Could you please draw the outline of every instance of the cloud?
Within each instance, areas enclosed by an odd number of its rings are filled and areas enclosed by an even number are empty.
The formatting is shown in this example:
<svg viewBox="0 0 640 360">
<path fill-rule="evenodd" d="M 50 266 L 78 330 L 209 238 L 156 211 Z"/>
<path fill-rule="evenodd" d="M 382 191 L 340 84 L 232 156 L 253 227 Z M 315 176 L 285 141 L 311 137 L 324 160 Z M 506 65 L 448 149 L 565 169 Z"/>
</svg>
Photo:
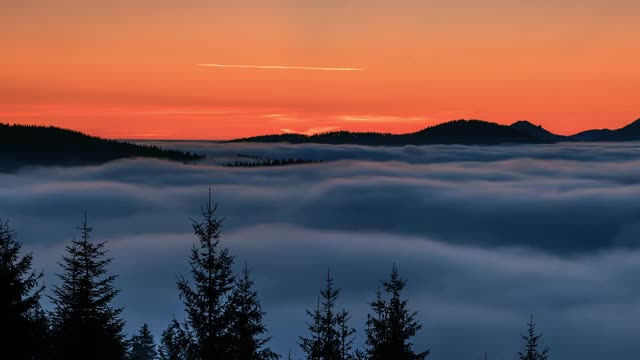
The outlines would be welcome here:
<svg viewBox="0 0 640 360">
<path fill-rule="evenodd" d="M 363 341 L 368 302 L 373 300 L 379 281 L 387 276 L 393 262 L 399 264 L 401 274 L 409 280 L 406 295 L 425 328 L 415 340 L 418 349 L 432 348 L 436 358 L 473 358 L 487 350 L 494 358 L 510 358 L 521 346 L 519 337 L 532 311 L 544 335 L 543 344 L 552 348 L 553 357 L 595 359 L 608 353 L 617 359 L 632 359 L 631 353 L 640 349 L 635 338 L 635 320 L 640 314 L 640 290 L 636 287 L 634 275 L 640 270 L 640 252 L 609 251 L 605 253 L 567 258 L 536 252 L 452 245 L 428 239 L 384 234 L 310 230 L 288 225 L 255 225 L 223 233 L 223 242 L 237 257 L 238 267 L 246 261 L 253 270 L 274 347 L 285 355 L 290 347 L 297 358 L 301 353 L 295 344 L 298 335 L 305 334 L 305 309 L 314 306 L 326 270 L 330 265 L 342 292 L 339 304 L 352 312 L 359 344 Z M 180 318 L 183 314 L 175 285 L 176 274 L 188 274 L 187 255 L 195 238 L 188 232 L 163 234 L 150 233 L 112 238 L 100 236 L 102 229 L 96 227 L 95 238 L 110 240 L 109 247 L 114 258 L 113 270 L 120 275 L 117 284 L 124 289 L 117 302 L 124 306 L 130 330 L 146 321 L 157 334 L 164 328 L 173 315 Z M 60 255 L 60 251 L 39 252 L 48 254 L 49 270 Z"/>
<path fill-rule="evenodd" d="M 281 70 L 285 69 L 302 70 L 309 70 L 332 71 L 364 71 L 364 69 L 347 67 L 312 67 L 290 66 L 266 65 L 243 65 L 221 64 L 198 64 L 198 66 L 210 67 L 231 68 L 242 68 L 265 69 L 277 69 Z"/>
<path fill-rule="evenodd" d="M 0 217 L 9 220 L 28 250 L 34 251 L 36 265 L 46 270 L 48 289 L 53 284 L 65 243 L 72 238 L 86 208 L 96 239 L 108 240 L 121 292 L 116 301 L 125 308 L 129 332 L 146 320 L 158 334 L 173 316 L 183 316 L 175 285 L 176 275 L 188 274 L 187 252 L 194 242 L 188 217 L 195 217 L 211 185 L 224 221 L 223 243 L 231 248 L 241 265 L 246 259 L 254 272 L 276 350 L 285 355 L 290 348 L 299 355 L 295 341 L 304 332 L 305 308 L 313 306 L 327 266 L 334 268 L 337 283 L 343 290 L 341 304 L 352 309 L 360 343 L 368 305 L 378 284 L 395 261 L 409 281 L 407 294 L 425 329 L 414 341 L 419 348 L 432 348 L 435 358 L 474 358 L 488 350 L 490 358 L 510 358 L 519 347 L 519 334 L 533 311 L 554 358 L 600 358 L 633 359 L 640 349 L 635 337 L 640 308 L 640 293 L 634 276 L 640 269 L 640 186 L 640 144 L 564 144 L 533 146 L 428 146 L 382 147 L 194 142 L 152 142 L 161 145 L 209 154 L 208 160 L 196 165 L 138 159 L 122 160 L 98 166 L 70 168 L 28 168 L 14 174 L 0 174 Z M 335 161 L 312 165 L 259 168 L 227 168 L 216 165 L 238 153 Z"/>
<path fill-rule="evenodd" d="M 282 128 L 281 131 L 288 134 L 296 134 L 313 135 L 317 134 L 324 133 L 338 129 L 338 127 L 334 126 L 328 126 L 324 127 L 315 127 L 302 131 L 297 131 L 290 129 L 286 128 Z"/>
<path fill-rule="evenodd" d="M 399 122 L 417 122 L 422 123 L 426 121 L 431 121 L 435 119 L 424 117 L 409 117 L 387 116 L 365 115 L 342 115 L 335 118 L 342 121 L 353 122 L 382 123 Z"/>
</svg>

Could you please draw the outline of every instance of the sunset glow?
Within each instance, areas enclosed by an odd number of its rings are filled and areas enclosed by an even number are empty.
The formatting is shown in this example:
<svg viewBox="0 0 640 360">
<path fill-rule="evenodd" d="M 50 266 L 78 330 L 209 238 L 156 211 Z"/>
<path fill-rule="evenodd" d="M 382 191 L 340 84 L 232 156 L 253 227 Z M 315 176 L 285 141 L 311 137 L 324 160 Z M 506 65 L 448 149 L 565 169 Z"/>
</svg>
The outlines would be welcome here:
<svg viewBox="0 0 640 360">
<path fill-rule="evenodd" d="M 199 66 L 212 67 L 231 68 L 260 69 L 293 70 L 310 70 L 333 71 L 361 71 L 364 69 L 352 68 L 346 68 L 324 67 L 315 67 L 293 66 L 267 65 L 236 65 L 214 64 L 198 64 Z"/>
<path fill-rule="evenodd" d="M 215 1 L 153 2 L 148 0 L 99 2 L 72 1 L 8 1 L 0 5 L 0 122 L 55 125 L 113 138 L 184 139 L 221 139 L 284 132 L 314 133 L 335 130 L 409 132 L 452 119 L 477 118 L 506 124 L 525 119 L 564 135 L 590 128 L 618 128 L 640 117 L 640 24 L 637 20 L 640 2 L 627 0 L 562 0 L 550 3 L 491 0 L 482 2 L 463 0 L 443 2 L 406 0 L 391 2 L 357 0 L 344 2 L 272 1 Z"/>
</svg>

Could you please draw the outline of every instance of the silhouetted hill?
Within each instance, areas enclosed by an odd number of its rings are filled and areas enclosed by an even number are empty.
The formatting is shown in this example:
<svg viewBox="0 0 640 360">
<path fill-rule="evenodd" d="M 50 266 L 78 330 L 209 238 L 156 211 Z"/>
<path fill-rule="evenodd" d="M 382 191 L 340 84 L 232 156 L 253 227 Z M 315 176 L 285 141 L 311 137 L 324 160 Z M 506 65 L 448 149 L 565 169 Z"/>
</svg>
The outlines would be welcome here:
<svg viewBox="0 0 640 360">
<path fill-rule="evenodd" d="M 485 121 L 477 120 L 457 120 L 444 123 L 424 129 L 412 134 L 400 135 L 411 141 L 415 139 L 416 143 L 427 144 L 480 144 L 487 145 L 507 143 L 535 143 L 546 142 L 535 137 L 507 126 Z"/>
<path fill-rule="evenodd" d="M 0 123 L 0 171 L 13 170 L 26 165 L 76 165 L 97 164 L 121 158 L 142 157 L 147 157 L 188 162 L 203 159 L 201 155 L 172 150 L 165 150 L 154 146 L 138 145 L 126 142 L 104 139 L 84 134 L 80 132 L 55 127 L 12 125 Z"/>
<path fill-rule="evenodd" d="M 423 145 L 432 144 L 451 144 L 488 145 L 508 143 L 540 143 L 549 142 L 507 126 L 479 120 L 455 120 L 430 127 L 413 133 L 403 134 L 395 134 L 368 132 L 351 132 L 345 131 L 331 132 L 313 135 L 292 134 L 268 135 L 232 140 L 232 142 L 259 142 L 263 143 L 280 142 L 286 142 L 295 144 L 306 143 L 335 144 L 347 144 L 381 146 Z"/>
<path fill-rule="evenodd" d="M 569 137 L 571 140 L 578 141 L 609 141 L 613 142 L 620 141 L 635 141 L 640 140 L 640 119 L 637 120 L 622 128 L 613 130 L 606 129 L 590 130 L 578 133 Z"/>
<path fill-rule="evenodd" d="M 528 121 L 518 121 L 509 126 L 478 120 L 456 120 L 429 127 L 413 133 L 403 134 L 396 134 L 369 132 L 353 132 L 343 131 L 331 132 L 313 135 L 293 134 L 281 134 L 258 136 L 233 140 L 230 142 L 255 142 L 266 143 L 285 142 L 295 144 L 308 143 L 394 146 L 440 144 L 491 145 L 511 143 L 551 143 L 569 141 L 589 142 L 608 141 L 640 141 L 640 118 L 632 123 L 622 128 L 614 130 L 605 129 L 599 130 L 589 130 L 570 136 L 558 135 Z"/>
<path fill-rule="evenodd" d="M 509 126 L 510 127 L 521 132 L 529 135 L 544 141 L 551 142 L 555 142 L 566 141 L 569 139 L 565 136 L 559 135 L 552 133 L 544 128 L 540 125 L 535 125 L 528 121 L 518 121 Z"/>
</svg>

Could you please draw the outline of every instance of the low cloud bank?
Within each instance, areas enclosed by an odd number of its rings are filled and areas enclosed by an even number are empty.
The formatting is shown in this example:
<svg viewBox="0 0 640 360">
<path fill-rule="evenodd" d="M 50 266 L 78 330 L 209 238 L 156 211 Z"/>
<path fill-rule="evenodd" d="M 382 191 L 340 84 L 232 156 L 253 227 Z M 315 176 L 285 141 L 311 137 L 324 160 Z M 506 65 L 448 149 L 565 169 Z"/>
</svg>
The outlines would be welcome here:
<svg viewBox="0 0 640 360">
<path fill-rule="evenodd" d="M 175 275 L 188 274 L 187 253 L 193 242 L 188 217 L 196 217 L 210 185 L 220 203 L 219 215 L 226 217 L 223 241 L 238 257 L 239 265 L 247 260 L 255 275 L 277 352 L 286 354 L 290 346 L 295 354 L 297 336 L 304 334 L 304 309 L 314 304 L 327 267 L 331 266 L 343 291 L 342 304 L 352 309 L 360 341 L 367 308 L 378 284 L 396 262 L 409 282 L 407 294 L 425 326 L 415 345 L 433 348 L 433 358 L 476 358 L 488 351 L 491 358 L 509 358 L 517 349 L 528 315 L 533 311 L 555 358 L 603 358 L 632 359 L 640 349 L 635 338 L 640 311 L 640 290 L 634 281 L 640 265 L 640 144 L 582 144 L 486 147 L 440 146 L 389 148 L 307 145 L 216 144 L 202 143 L 170 143 L 172 147 L 209 153 L 211 159 L 197 166 L 150 160 L 124 160 L 97 166 L 70 168 L 30 168 L 14 174 L 0 174 L 0 217 L 8 219 L 47 276 L 47 283 L 53 283 L 64 244 L 72 238 L 86 208 L 97 239 L 108 240 L 122 292 L 117 301 L 125 307 L 129 331 L 146 321 L 159 333 L 173 316 L 183 316 L 175 287 Z M 216 160 L 240 153 L 334 161 L 327 164 L 241 169 L 216 166 Z"/>
</svg>

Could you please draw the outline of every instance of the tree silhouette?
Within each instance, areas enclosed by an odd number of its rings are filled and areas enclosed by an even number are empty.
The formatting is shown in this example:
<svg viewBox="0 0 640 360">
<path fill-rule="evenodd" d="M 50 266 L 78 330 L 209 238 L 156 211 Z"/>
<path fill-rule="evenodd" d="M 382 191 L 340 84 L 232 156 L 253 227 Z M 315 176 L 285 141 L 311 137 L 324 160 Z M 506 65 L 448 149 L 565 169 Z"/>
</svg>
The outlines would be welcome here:
<svg viewBox="0 0 640 360">
<path fill-rule="evenodd" d="M 343 309 L 336 316 L 336 324 L 338 332 L 338 342 L 340 355 L 340 359 L 345 360 L 349 360 L 353 359 L 357 357 L 352 351 L 353 344 L 354 340 L 353 336 L 356 332 L 355 328 L 349 326 L 348 322 L 351 320 L 351 316 L 347 310 Z"/>
<path fill-rule="evenodd" d="M 261 156 L 255 155 L 238 154 L 237 157 L 245 159 L 246 160 L 236 160 L 232 162 L 225 163 L 219 164 L 220 166 L 233 167 L 258 167 L 281 166 L 293 165 L 308 164 L 315 164 L 324 162 L 321 160 L 295 159 L 293 158 L 283 159 L 272 159 Z"/>
<path fill-rule="evenodd" d="M 50 326 L 50 322 L 45 311 L 42 307 L 40 303 L 37 303 L 30 316 L 31 331 L 30 334 L 31 351 L 32 355 L 31 360 L 46 360 L 51 358 L 51 343 L 50 339 L 51 335 Z"/>
<path fill-rule="evenodd" d="M 46 321 L 44 313 L 40 307 L 39 302 L 44 286 L 39 282 L 44 274 L 35 272 L 32 268 L 32 254 L 27 254 L 21 257 L 20 252 L 22 244 L 16 240 L 15 235 L 7 222 L 0 220 L 0 350 L 6 355 L 11 355 L 13 359 L 24 359 L 43 358 L 45 349 Z"/>
<path fill-rule="evenodd" d="M 525 348 L 524 352 L 518 352 L 518 360 L 547 360 L 548 356 L 548 349 L 539 350 L 539 341 L 543 334 L 536 334 L 535 329 L 535 325 L 532 313 L 530 320 L 528 324 L 528 329 L 527 334 L 521 334 L 522 339 L 525 341 Z"/>
<path fill-rule="evenodd" d="M 149 329 L 147 324 L 145 322 L 138 333 L 132 336 L 129 342 L 129 346 L 130 346 L 128 358 L 130 360 L 156 360 L 158 355 L 154 338 Z"/>
<path fill-rule="evenodd" d="M 309 360 L 320 360 L 322 352 L 323 346 L 322 317 L 322 313 L 320 303 L 320 297 L 318 297 L 316 307 L 313 311 L 309 310 L 306 310 L 307 315 L 311 318 L 311 322 L 307 323 L 307 327 L 311 336 L 307 338 L 300 337 L 299 345 Z"/>
<path fill-rule="evenodd" d="M 401 293 L 406 285 L 406 280 L 401 279 L 394 263 L 392 272 L 388 280 L 382 283 L 385 291 L 390 299 L 384 299 L 381 291 L 378 289 L 375 301 L 371 303 L 372 314 L 368 315 L 366 332 L 367 336 L 367 349 L 368 357 L 373 360 L 417 360 L 427 358 L 429 351 L 414 353 L 410 340 L 423 327 L 414 319 L 417 313 L 408 311 L 407 300 L 401 299 Z"/>
<path fill-rule="evenodd" d="M 307 310 L 307 314 L 311 318 L 311 322 L 306 324 L 310 333 L 310 338 L 300 337 L 300 346 L 307 356 L 307 359 L 318 360 L 342 360 L 351 359 L 352 336 L 356 330 L 348 326 L 348 322 L 350 318 L 348 311 L 344 310 L 336 311 L 336 303 L 341 290 L 334 288 L 334 280 L 329 269 L 327 273 L 327 277 L 325 281 L 325 288 L 321 290 L 321 294 L 322 302 L 319 297 L 317 306 L 315 310 Z"/>
<path fill-rule="evenodd" d="M 245 264 L 241 277 L 237 282 L 230 301 L 229 314 L 232 320 L 230 329 L 230 333 L 233 338 L 232 358 L 235 360 L 262 360 L 277 359 L 280 357 L 269 349 L 266 345 L 270 338 L 263 338 L 263 334 L 267 331 L 265 326 L 262 321 L 264 313 L 261 308 L 257 294 L 253 287 L 254 283 L 250 276 L 250 272 Z"/>
<path fill-rule="evenodd" d="M 183 329 L 177 320 L 173 319 L 167 329 L 162 334 L 161 343 L 158 349 L 158 357 L 162 360 L 184 360 L 191 359 L 189 352 L 191 340 L 188 333 Z"/>
<path fill-rule="evenodd" d="M 124 359 L 126 355 L 126 342 L 122 330 L 125 322 L 120 318 L 121 308 L 114 308 L 111 303 L 120 290 L 114 288 L 115 275 L 109 275 L 107 267 L 113 259 L 106 257 L 105 242 L 96 243 L 89 241 L 92 228 L 88 226 L 86 215 L 82 226 L 78 228 L 81 232 L 81 240 L 74 240 L 66 248 L 66 253 L 61 264 L 63 272 L 58 275 L 62 284 L 54 287 L 52 300 L 54 307 L 52 314 L 52 323 L 54 354 L 55 359 L 73 360 L 78 359 Z"/>
<path fill-rule="evenodd" d="M 9 124 L 0 123 L 0 169 L 12 171 L 24 165 L 74 165 L 97 164 L 121 158 L 136 157 L 146 157 L 180 161 L 187 163 L 203 159 L 203 155 L 175 150 L 166 150 L 155 146 L 143 145 L 120 141 L 104 139 L 84 134 L 80 132 L 51 126 L 44 126 Z"/>
<path fill-rule="evenodd" d="M 230 358 L 233 338 L 229 331 L 232 320 L 228 311 L 229 302 L 234 286 L 235 278 L 232 272 L 233 258 L 226 249 L 219 249 L 220 235 L 222 220 L 214 216 L 218 206 L 211 203 L 211 193 L 209 189 L 209 200 L 207 206 L 201 209 L 203 221 L 192 220 L 193 231 L 199 240 L 199 244 L 193 247 L 189 258 L 194 284 L 193 286 L 183 277 L 178 280 L 177 285 L 187 313 L 187 319 L 183 326 L 184 333 L 188 334 L 189 354 L 197 359 L 225 359 Z"/>
</svg>

